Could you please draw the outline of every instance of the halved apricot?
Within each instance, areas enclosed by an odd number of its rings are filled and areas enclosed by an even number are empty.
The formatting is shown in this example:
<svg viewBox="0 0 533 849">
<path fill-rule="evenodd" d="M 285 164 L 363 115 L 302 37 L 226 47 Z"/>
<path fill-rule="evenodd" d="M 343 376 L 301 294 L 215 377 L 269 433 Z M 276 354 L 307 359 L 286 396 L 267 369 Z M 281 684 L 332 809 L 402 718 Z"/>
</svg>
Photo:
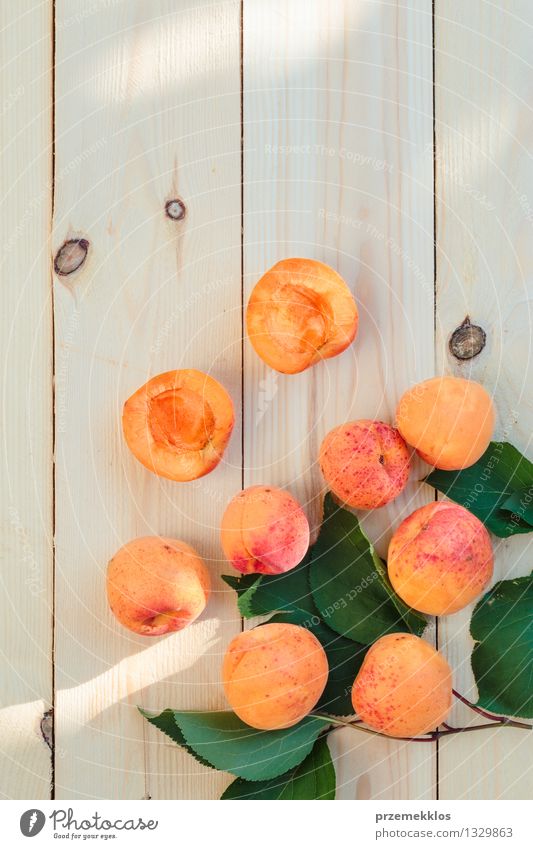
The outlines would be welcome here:
<svg viewBox="0 0 533 849">
<path fill-rule="evenodd" d="M 323 263 L 312 259 L 290 258 L 279 262 L 263 275 L 254 288 L 249 299 L 246 318 L 248 336 L 257 354 L 270 366 L 280 372 L 290 374 L 301 372 L 321 359 L 327 359 L 344 351 L 355 338 L 358 326 L 358 310 L 349 288 L 337 272 Z"/>
<path fill-rule="evenodd" d="M 188 481 L 196 479 L 212 471 L 219 462 L 230 438 L 234 422 L 233 404 L 226 390 L 213 378 L 203 372 L 191 369 L 170 371 L 156 376 L 141 387 L 125 402 L 122 420 L 125 439 L 134 456 L 147 468 L 160 476 L 179 481 Z"/>
</svg>

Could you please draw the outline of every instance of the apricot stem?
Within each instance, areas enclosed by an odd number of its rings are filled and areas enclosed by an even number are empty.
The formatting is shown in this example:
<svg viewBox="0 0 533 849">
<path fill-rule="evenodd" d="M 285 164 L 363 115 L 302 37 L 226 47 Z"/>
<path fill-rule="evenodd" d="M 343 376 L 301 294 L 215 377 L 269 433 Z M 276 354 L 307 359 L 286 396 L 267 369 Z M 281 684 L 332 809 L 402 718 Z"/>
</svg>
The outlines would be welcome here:
<svg viewBox="0 0 533 849">
<path fill-rule="evenodd" d="M 452 689 L 453 695 L 463 703 L 475 712 L 483 716 L 488 719 L 495 720 L 501 720 L 505 718 L 503 717 L 497 716 L 484 710 L 471 702 L 465 697 L 456 690 Z"/>
<path fill-rule="evenodd" d="M 498 717 L 480 708 L 476 705 L 472 703 L 464 696 L 454 689 L 452 689 L 452 694 L 464 704 L 477 713 L 491 720 L 502 719 L 502 717 Z"/>
<path fill-rule="evenodd" d="M 445 729 L 436 731 L 425 736 L 417 737 L 393 737 L 368 728 L 360 724 L 361 720 L 348 721 L 325 714 L 310 714 L 315 718 L 328 720 L 333 725 L 355 728 L 371 735 L 392 739 L 410 742 L 434 742 L 443 737 L 466 732 L 499 727 L 514 727 L 529 730 L 533 730 L 533 726 L 503 717 L 497 719 L 497 721 L 470 726 L 462 727 L 453 727 L 443 723 Z"/>
<path fill-rule="evenodd" d="M 504 716 L 494 714 L 483 709 L 472 703 L 456 690 L 452 689 L 452 693 L 463 703 L 475 712 L 482 716 L 495 722 L 498 722 L 513 727 L 517 727 L 527 729 L 531 729 L 533 726 L 514 720 L 508 718 Z"/>
</svg>

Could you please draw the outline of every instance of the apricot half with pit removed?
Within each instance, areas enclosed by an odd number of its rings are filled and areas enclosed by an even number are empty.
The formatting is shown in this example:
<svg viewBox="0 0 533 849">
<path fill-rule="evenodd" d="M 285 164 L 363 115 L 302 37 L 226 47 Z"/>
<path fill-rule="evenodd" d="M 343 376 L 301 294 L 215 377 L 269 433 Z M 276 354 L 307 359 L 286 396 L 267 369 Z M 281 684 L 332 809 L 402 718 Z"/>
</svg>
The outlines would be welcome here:
<svg viewBox="0 0 533 849">
<path fill-rule="evenodd" d="M 195 370 L 174 370 L 155 376 L 139 389 L 125 402 L 122 420 L 124 436 L 131 451 L 142 464 L 159 476 L 179 481 L 188 481 L 196 479 L 212 471 L 219 462 L 230 438 L 234 422 L 233 404 L 230 397 L 222 385 L 205 373 Z"/>
<path fill-rule="evenodd" d="M 248 336 L 257 354 L 270 366 L 280 372 L 290 374 L 301 372 L 322 359 L 333 357 L 346 349 L 356 336 L 358 325 L 358 310 L 350 290 L 339 274 L 327 265 L 311 259 L 291 258 L 279 262 L 263 275 L 254 288 L 249 299 L 246 316 Z"/>
</svg>

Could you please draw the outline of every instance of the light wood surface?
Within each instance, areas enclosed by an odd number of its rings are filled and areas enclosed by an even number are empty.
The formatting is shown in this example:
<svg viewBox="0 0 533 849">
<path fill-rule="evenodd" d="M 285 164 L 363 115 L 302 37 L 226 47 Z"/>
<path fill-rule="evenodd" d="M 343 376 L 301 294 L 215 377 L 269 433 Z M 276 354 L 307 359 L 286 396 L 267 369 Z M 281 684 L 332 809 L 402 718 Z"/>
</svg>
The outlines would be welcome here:
<svg viewBox="0 0 533 849">
<path fill-rule="evenodd" d="M 2 199 L 0 221 L 0 262 L 2 286 L 2 307 L 0 311 L 2 379 L 2 470 L 1 504 L 2 528 L 0 584 L 1 604 L 0 627 L 1 680 L 0 699 L 0 798 L 49 798 L 51 783 L 51 751 L 41 732 L 41 720 L 52 704 L 52 579 L 53 500 L 52 345 L 49 245 L 52 190 L 51 14 L 49 4 L 36 4 L 30 0 L 23 0 L 9 9 L 3 3 L 0 21 L 0 182 Z"/>
<path fill-rule="evenodd" d="M 63 402 L 57 409 L 56 524 L 56 744 L 64 755 L 56 763 L 56 793 L 59 798 L 217 797 L 227 782 L 225 776 L 204 768 L 146 724 L 136 709 L 222 707 L 219 671 L 221 649 L 240 625 L 232 593 L 216 580 L 207 615 L 184 632 L 162 640 L 137 638 L 123 629 L 109 613 L 104 589 L 106 562 L 127 539 L 151 533 L 184 538 L 206 558 L 214 576 L 221 566 L 217 527 L 223 507 L 241 485 L 241 445 L 239 419 L 225 461 L 207 478 L 189 485 L 158 479 L 134 459 L 123 442 L 120 423 L 123 401 L 152 375 L 174 368 L 193 367 L 209 372 L 227 387 L 240 413 L 241 364 L 239 3 L 141 2 L 112 4 L 86 18 L 81 2 L 57 3 L 58 21 L 71 16 L 72 24 L 56 33 L 56 174 L 66 173 L 56 184 L 54 249 L 74 235 L 84 235 L 91 243 L 86 264 L 73 276 L 55 280 L 56 359 L 64 363 Z M 182 222 L 165 217 L 165 202 L 177 196 L 184 200 L 188 213 Z"/>
<path fill-rule="evenodd" d="M 513 443 L 531 459 L 533 423 L 533 371 L 531 354 L 533 247 L 533 163 L 531 153 L 531 94 L 533 79 L 530 44 L 533 36 L 533 9 L 526 0 L 502 6 L 477 0 L 466 4 L 453 0 L 438 0 L 436 7 L 436 103 L 437 176 L 436 191 L 437 245 L 437 370 L 465 376 L 481 381 L 494 396 L 498 414 L 497 437 Z M 439 784 L 441 798 L 531 798 L 533 779 L 533 740 L 516 730 L 505 730 L 440 741 Z M 442 620 L 439 631 L 440 643 L 454 667 L 456 688 L 474 701 L 477 695 L 469 662 L 472 641 L 467 630 L 472 608 Z M 531 573 L 532 537 L 519 536 L 509 540 L 494 540 L 496 555 L 495 580 Z M 448 352 L 448 336 L 467 316 L 487 332 L 487 344 L 477 358 L 460 366 Z M 469 708 L 457 707 L 451 724 L 463 724 L 473 719 Z"/>
<path fill-rule="evenodd" d="M 470 373 L 495 392 L 501 435 L 531 455 L 531 238 L 533 194 L 530 130 L 532 10 L 526 0 L 516 0 L 505 10 L 483 0 L 436 0 L 434 16 L 431 0 L 243 0 L 159 0 L 86 4 L 81 0 L 22 0 L 1 14 L 2 332 L 5 490 L 1 634 L 4 678 L 0 706 L 0 795 L 12 798 L 218 798 L 230 778 L 203 767 L 143 721 L 136 709 L 224 707 L 219 680 L 221 653 L 241 625 L 233 594 L 216 576 L 232 570 L 222 559 L 217 528 L 226 503 L 244 484 L 269 483 L 289 488 L 304 505 L 316 536 L 323 486 L 316 460 L 322 436 L 342 420 L 392 417 L 397 400 L 408 386 L 437 372 Z M 532 791 L 531 751 L 520 732 L 507 731 L 424 746 L 369 738 L 351 729 L 331 736 L 340 799 L 528 798 Z M 242 310 L 257 278 L 280 258 L 301 255 L 328 262 L 344 276 L 360 307 L 360 334 L 350 350 L 298 376 L 277 375 L 266 367 L 241 337 Z M 135 461 L 121 439 L 122 402 L 153 374 L 179 366 L 203 369 L 224 383 L 233 398 L 238 422 L 223 462 L 212 474 L 190 485 L 159 480 Z M 183 633 L 150 641 L 124 631 L 108 612 L 104 586 L 107 561 L 126 540 L 147 533 L 186 539 L 205 557 L 216 581 L 205 616 Z M 455 666 L 458 688 L 475 698 L 469 671 L 467 617 L 460 614 L 427 629 Z M 398 520 L 435 495 L 415 482 L 424 471 L 418 467 L 406 493 L 389 507 L 362 518 L 381 555 Z M 467 314 L 487 331 L 487 347 L 471 366 L 458 367 L 447 352 L 448 336 Z M 50 257 L 71 237 L 89 240 L 86 264 L 70 276 L 52 276 Z M 498 577 L 530 570 L 529 537 L 498 544 Z M 50 753 L 39 722 L 53 703 L 55 716 L 55 771 L 52 785 Z M 182 222 L 165 217 L 165 202 L 180 197 L 188 210 Z M 55 612 L 53 602 L 52 539 L 55 527 Z M 51 416 L 55 380 L 55 432 Z"/>
<path fill-rule="evenodd" d="M 345 279 L 359 304 L 361 329 L 354 345 L 343 354 L 294 377 L 274 374 L 245 346 L 245 482 L 268 482 L 289 488 L 307 508 L 315 536 L 324 486 L 316 460 L 322 438 L 336 423 L 359 418 L 380 418 L 391 422 L 399 395 L 413 382 L 433 373 L 433 251 L 432 94 L 431 3 L 420 1 L 407 8 L 363 2 L 252 2 L 244 4 L 244 245 L 246 293 L 265 269 L 286 256 L 309 256 L 333 265 Z M 434 748 L 371 740 L 350 730 L 335 731 L 339 798 L 429 798 L 435 791 L 436 765 Z M 365 526 L 381 553 L 385 553 L 391 528 L 401 517 L 433 496 L 413 483 L 397 502 L 365 518 Z"/>
</svg>

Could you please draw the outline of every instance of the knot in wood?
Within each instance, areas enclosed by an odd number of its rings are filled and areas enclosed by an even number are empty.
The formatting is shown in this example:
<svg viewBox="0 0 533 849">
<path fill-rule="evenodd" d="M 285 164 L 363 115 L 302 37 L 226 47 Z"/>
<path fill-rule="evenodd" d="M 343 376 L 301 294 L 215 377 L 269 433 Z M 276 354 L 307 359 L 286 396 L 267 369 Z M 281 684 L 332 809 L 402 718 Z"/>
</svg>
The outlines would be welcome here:
<svg viewBox="0 0 533 849">
<path fill-rule="evenodd" d="M 471 323 L 468 315 L 462 324 L 452 333 L 449 344 L 450 351 L 455 358 L 462 360 L 468 360 L 478 355 L 485 346 L 486 342 L 486 334 L 482 327 Z"/>
</svg>

